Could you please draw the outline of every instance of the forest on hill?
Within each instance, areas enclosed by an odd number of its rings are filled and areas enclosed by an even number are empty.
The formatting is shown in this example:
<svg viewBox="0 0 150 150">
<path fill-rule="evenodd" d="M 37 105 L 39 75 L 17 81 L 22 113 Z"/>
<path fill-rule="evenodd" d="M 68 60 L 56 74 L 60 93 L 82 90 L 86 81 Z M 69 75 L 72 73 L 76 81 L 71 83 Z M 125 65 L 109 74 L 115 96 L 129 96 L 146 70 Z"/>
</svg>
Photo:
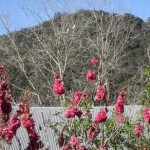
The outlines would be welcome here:
<svg viewBox="0 0 150 150">
<path fill-rule="evenodd" d="M 87 83 L 85 76 L 88 69 L 91 69 L 90 58 L 95 57 L 99 60 L 100 64 L 97 70 L 99 76 L 98 79 L 100 83 L 105 83 L 110 96 L 110 105 L 115 102 L 118 91 L 125 86 L 127 87 L 127 104 L 131 104 L 139 100 L 144 93 L 145 80 L 142 74 L 145 67 L 149 65 L 150 57 L 150 25 L 149 21 L 145 22 L 141 19 L 131 14 L 120 15 L 103 11 L 89 10 L 81 10 L 74 13 L 66 14 L 68 13 L 56 13 L 53 19 L 43 22 L 43 23 L 33 27 L 10 33 L 6 26 L 8 34 L 0 37 L 0 64 L 4 64 L 6 68 L 6 74 L 8 75 L 12 92 L 14 102 L 20 102 L 24 92 L 31 92 L 33 96 L 31 103 L 35 106 L 60 106 L 59 98 L 51 90 L 54 80 L 54 76 L 59 72 L 62 76 L 64 81 L 67 93 L 66 94 L 66 99 L 70 99 L 72 97 L 72 93 L 76 91 L 84 91 L 86 86 L 87 89 L 93 88 L 93 85 Z"/>
</svg>

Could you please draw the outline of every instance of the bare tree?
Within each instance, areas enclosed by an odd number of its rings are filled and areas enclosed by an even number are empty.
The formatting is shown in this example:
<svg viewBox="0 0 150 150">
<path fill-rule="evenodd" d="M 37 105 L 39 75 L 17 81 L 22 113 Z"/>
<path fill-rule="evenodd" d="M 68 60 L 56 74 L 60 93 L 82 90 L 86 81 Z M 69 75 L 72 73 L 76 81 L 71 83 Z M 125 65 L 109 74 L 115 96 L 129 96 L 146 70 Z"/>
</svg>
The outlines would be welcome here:
<svg viewBox="0 0 150 150">
<path fill-rule="evenodd" d="M 70 93 L 77 89 L 80 90 L 84 90 L 86 84 L 87 84 L 85 79 L 86 67 L 91 67 L 88 64 L 91 57 L 96 56 L 100 62 L 98 68 L 98 79 L 96 86 L 101 83 L 105 83 L 107 88 L 108 93 L 110 93 L 110 85 L 114 84 L 111 77 L 114 73 L 122 74 L 126 72 L 126 69 L 122 69 L 124 64 L 125 66 L 127 55 L 126 49 L 129 42 L 138 37 L 141 33 L 135 33 L 136 24 L 133 23 L 135 18 L 131 16 L 118 15 L 114 13 L 107 13 L 103 11 L 98 11 L 94 10 L 88 11 L 82 10 L 75 13 L 57 13 L 52 20 L 49 11 L 49 7 L 43 4 L 42 6 L 44 13 L 49 20 L 42 23 L 42 18 L 40 15 L 29 8 L 25 7 L 25 15 L 27 10 L 31 15 L 35 17 L 40 25 L 31 28 L 27 30 L 25 29 L 16 33 L 11 33 L 7 24 L 1 17 L 1 21 L 8 33 L 6 36 L 2 37 L 0 42 L 2 50 L 8 58 L 7 63 L 16 68 L 17 71 L 21 72 L 20 74 L 22 81 L 13 82 L 12 79 L 10 84 L 14 87 L 22 91 L 29 91 L 35 95 L 35 101 L 38 101 L 40 105 L 58 105 L 58 98 L 50 90 L 53 83 L 53 77 L 56 72 L 60 72 L 62 80 L 65 80 L 68 97 Z M 68 98 L 64 96 L 60 97 L 61 101 Z M 49 0 L 48 6 L 51 4 Z"/>
</svg>

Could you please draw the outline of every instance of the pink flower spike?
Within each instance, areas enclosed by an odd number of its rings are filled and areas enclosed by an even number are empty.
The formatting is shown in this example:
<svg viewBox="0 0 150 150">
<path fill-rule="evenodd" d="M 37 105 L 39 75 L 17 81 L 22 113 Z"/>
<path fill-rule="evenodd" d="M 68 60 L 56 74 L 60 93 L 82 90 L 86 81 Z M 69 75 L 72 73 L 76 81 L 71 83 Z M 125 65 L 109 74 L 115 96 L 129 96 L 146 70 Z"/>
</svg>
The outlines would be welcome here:
<svg viewBox="0 0 150 150">
<path fill-rule="evenodd" d="M 52 89 L 55 94 L 60 95 L 64 94 L 65 93 L 65 89 L 64 84 L 62 80 L 56 79 L 53 85 Z"/>
<path fill-rule="evenodd" d="M 135 136 L 139 136 L 137 137 L 142 136 L 143 132 L 143 126 L 138 122 L 135 127 L 133 132 Z"/>
<path fill-rule="evenodd" d="M 79 103 L 81 99 L 82 95 L 82 94 L 83 93 L 78 91 L 74 93 L 74 97 L 72 101 L 74 103 Z"/>
<path fill-rule="evenodd" d="M 94 56 L 91 60 L 91 65 L 92 63 L 95 67 L 98 63 L 98 61 Z"/>
<path fill-rule="evenodd" d="M 70 140 L 70 144 L 72 148 L 75 148 L 79 143 L 79 139 L 77 137 L 73 136 L 72 136 Z"/>
<path fill-rule="evenodd" d="M 105 122 L 107 118 L 107 113 L 105 109 L 103 109 L 99 111 L 95 119 L 95 122 L 100 123 Z"/>
<path fill-rule="evenodd" d="M 68 118 L 74 118 L 76 114 L 77 108 L 74 106 L 70 106 L 65 112 L 65 117 Z"/>
<path fill-rule="evenodd" d="M 115 105 L 115 110 L 117 115 L 122 114 L 124 111 L 124 106 L 125 98 L 124 91 L 121 91 L 119 94 L 117 101 Z"/>
<path fill-rule="evenodd" d="M 86 80 L 88 81 L 92 81 L 96 80 L 96 73 L 94 71 L 90 70 L 88 70 L 86 76 Z"/>
<path fill-rule="evenodd" d="M 144 118 L 145 122 L 150 123 L 150 108 L 145 108 L 143 111 Z"/>
<path fill-rule="evenodd" d="M 104 85 L 100 85 L 97 90 L 96 93 L 96 97 L 95 97 L 97 101 L 101 101 L 102 100 L 105 98 L 106 90 L 106 89 Z"/>
</svg>

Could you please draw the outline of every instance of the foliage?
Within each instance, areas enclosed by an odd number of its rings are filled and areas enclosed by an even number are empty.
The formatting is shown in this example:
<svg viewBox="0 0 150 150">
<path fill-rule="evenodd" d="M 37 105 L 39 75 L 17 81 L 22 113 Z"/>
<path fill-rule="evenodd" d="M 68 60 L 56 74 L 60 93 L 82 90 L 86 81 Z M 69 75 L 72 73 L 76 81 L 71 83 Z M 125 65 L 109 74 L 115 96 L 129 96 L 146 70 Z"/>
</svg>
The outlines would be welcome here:
<svg viewBox="0 0 150 150">
<path fill-rule="evenodd" d="M 101 51 L 102 48 L 100 42 L 96 43 L 97 37 L 101 42 L 101 31 L 99 26 L 101 23 L 104 36 L 112 18 L 116 23 L 115 28 L 109 35 L 108 42 L 110 39 L 110 45 L 109 43 L 105 46 L 109 49 L 120 49 L 119 42 L 124 39 L 129 33 L 129 39 L 125 43 L 123 51 L 120 50 L 117 65 L 111 66 L 114 62 L 108 62 L 112 56 L 111 52 L 109 55 L 108 60 L 104 60 L 104 68 L 108 67 L 107 73 L 103 78 L 108 80 L 110 90 L 110 99 L 113 101 L 116 97 L 115 95 L 119 92 L 120 86 L 127 84 L 131 87 L 127 94 L 128 99 L 135 99 L 135 94 L 139 97 L 138 93 L 143 90 L 143 83 L 141 80 L 137 80 L 140 76 L 140 72 L 148 63 L 147 51 L 146 51 L 149 41 L 149 25 L 139 18 L 129 14 L 120 15 L 108 13 L 101 10 L 100 11 L 80 10 L 73 14 L 61 13 L 57 13 L 53 19 L 44 22 L 32 28 L 23 29 L 20 31 L 1 36 L 0 40 L 1 48 L 1 63 L 4 63 L 8 69 L 10 74 L 10 81 L 13 95 L 18 102 L 21 97 L 21 93 L 24 91 L 30 91 L 34 96 L 32 102 L 35 106 L 39 105 L 50 106 L 57 106 L 59 105 L 54 94 L 48 89 L 52 84 L 53 73 L 59 70 L 59 67 L 50 56 L 52 53 L 57 58 L 62 66 L 63 67 L 67 56 L 68 58 L 66 67 L 63 73 L 63 77 L 66 84 L 67 93 L 76 89 L 83 90 L 85 82 L 84 75 L 85 69 L 90 67 L 87 61 L 93 54 L 100 58 L 100 53 L 96 53 L 96 47 Z M 119 29 L 116 47 L 114 47 L 114 33 L 117 32 L 117 25 Z M 40 99 L 38 103 L 35 102 L 37 98 Z M 92 45 L 91 41 L 96 44 L 96 46 Z M 104 39 L 104 45 L 105 45 L 106 39 Z M 136 92 L 137 87 L 139 87 L 138 91 Z M 75 24 L 75 28 L 73 28 Z"/>
</svg>

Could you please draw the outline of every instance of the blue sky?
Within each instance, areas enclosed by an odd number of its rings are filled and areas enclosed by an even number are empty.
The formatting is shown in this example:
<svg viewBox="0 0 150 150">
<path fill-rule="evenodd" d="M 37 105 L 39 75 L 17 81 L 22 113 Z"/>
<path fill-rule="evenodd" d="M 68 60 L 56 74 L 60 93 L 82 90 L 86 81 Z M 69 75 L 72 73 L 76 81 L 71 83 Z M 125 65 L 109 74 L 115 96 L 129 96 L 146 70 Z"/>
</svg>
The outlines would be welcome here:
<svg viewBox="0 0 150 150">
<path fill-rule="evenodd" d="M 64 0 L 68 2 L 68 3 L 63 2 L 63 0 L 49 0 L 50 1 L 51 1 L 48 6 L 46 2 L 49 1 L 47 0 L 0 0 L 0 16 L 4 18 L 9 20 L 9 21 L 8 25 L 11 31 L 19 30 L 19 29 L 33 26 L 45 20 L 48 20 L 48 18 L 45 14 L 42 5 L 44 5 L 44 7 L 47 7 L 51 18 L 55 12 L 60 11 L 67 12 L 74 11 L 77 9 L 90 9 L 94 8 L 97 9 L 101 9 L 101 7 L 98 3 L 99 0 Z M 108 11 L 112 11 L 112 10 L 116 12 L 122 13 L 126 12 L 131 13 L 145 20 L 149 17 L 150 17 L 150 0 L 101 0 L 111 3 L 104 8 L 104 9 Z M 29 14 L 29 10 L 27 13 L 27 9 L 32 10 L 35 14 L 35 12 L 41 15 L 42 20 L 41 21 L 38 17 L 37 21 L 36 18 L 31 15 L 31 11 Z M 6 33 L 6 32 L 3 28 L 2 24 L 0 22 L 0 35 Z M 88 2 L 90 1 L 91 3 Z"/>
</svg>

